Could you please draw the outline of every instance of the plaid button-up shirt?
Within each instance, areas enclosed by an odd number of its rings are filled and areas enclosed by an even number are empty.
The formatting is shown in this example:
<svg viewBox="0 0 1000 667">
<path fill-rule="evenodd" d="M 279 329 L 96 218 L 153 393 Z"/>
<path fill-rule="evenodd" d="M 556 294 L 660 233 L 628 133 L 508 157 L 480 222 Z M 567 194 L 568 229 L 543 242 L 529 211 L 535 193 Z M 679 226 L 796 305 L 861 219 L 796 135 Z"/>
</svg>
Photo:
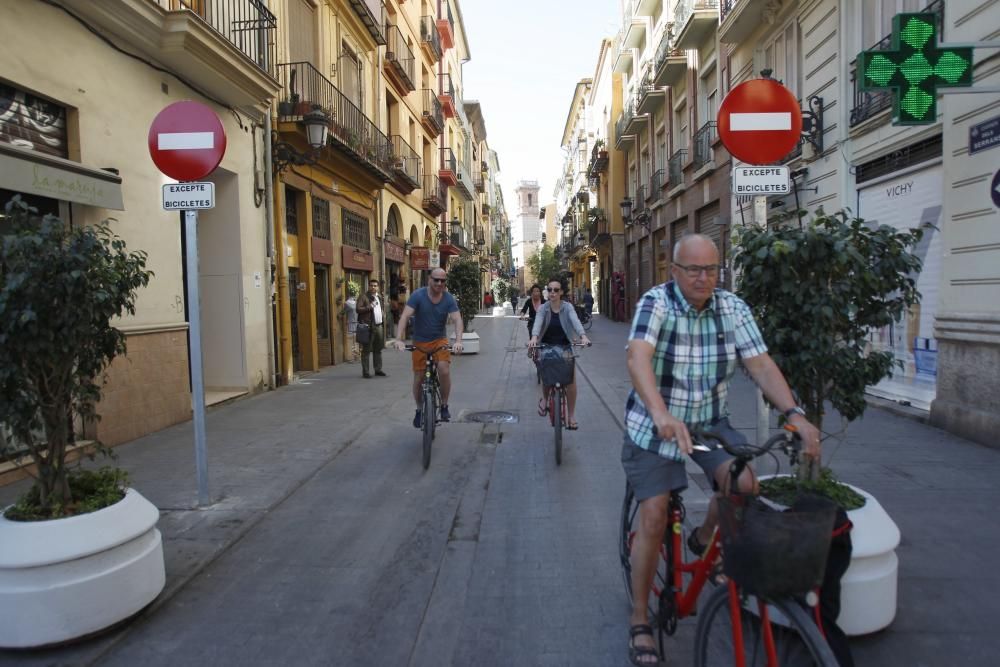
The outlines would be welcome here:
<svg viewBox="0 0 1000 667">
<path fill-rule="evenodd" d="M 728 415 L 727 396 L 729 382 L 736 369 L 738 359 L 754 357 L 768 351 L 748 305 L 736 295 L 717 288 L 705 308 L 700 312 L 688 303 L 673 280 L 649 290 L 640 298 L 628 340 L 644 341 L 654 346 L 653 368 L 660 392 L 670 413 L 690 429 L 704 428 Z M 683 460 L 675 440 L 665 440 L 653 435 L 653 421 L 637 392 L 633 388 L 626 403 L 625 422 L 627 437 L 638 446 L 668 458 Z"/>
</svg>

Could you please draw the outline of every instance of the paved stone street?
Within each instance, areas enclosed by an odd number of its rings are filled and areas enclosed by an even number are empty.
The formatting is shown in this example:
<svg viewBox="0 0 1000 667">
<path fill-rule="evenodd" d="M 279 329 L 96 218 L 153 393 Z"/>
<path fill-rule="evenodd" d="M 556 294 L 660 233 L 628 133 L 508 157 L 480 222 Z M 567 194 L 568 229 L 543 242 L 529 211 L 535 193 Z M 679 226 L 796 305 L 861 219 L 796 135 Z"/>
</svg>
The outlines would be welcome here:
<svg viewBox="0 0 1000 667">
<path fill-rule="evenodd" d="M 307 377 L 292 386 L 210 410 L 207 424 L 212 507 L 196 509 L 191 424 L 178 425 L 116 449 L 138 489 L 160 508 L 168 571 L 166 590 L 148 610 L 116 631 L 60 650 L 0 653 L 0 665 L 498 665 L 627 665 L 626 604 L 615 540 L 624 480 L 619 463 L 622 406 L 628 385 L 624 362 L 625 326 L 597 318 L 592 333 L 594 347 L 580 351 L 578 431 L 567 433 L 562 467 L 555 466 L 549 422 L 538 416 L 534 371 L 524 355 L 525 326 L 514 318 L 476 318 L 483 351 L 457 360 L 452 411 L 457 420 L 439 428 L 429 471 L 420 467 L 419 434 L 410 424 L 409 355 L 385 352 L 388 377 L 362 381 L 358 364 L 341 365 Z M 858 665 L 994 665 L 1000 642 L 990 620 L 1000 612 L 1000 577 L 990 563 L 1000 537 L 994 506 L 999 500 L 1000 451 L 975 445 L 886 410 L 872 409 L 837 442 L 828 441 L 824 452 L 842 478 L 874 493 L 901 528 L 899 614 L 889 630 L 852 642 Z M 731 398 L 736 427 L 753 430 L 752 386 L 740 379 Z M 672 641 L 666 665 L 691 664 L 694 620 L 686 620 Z M 462 413 L 474 410 L 510 410 L 520 422 L 498 426 L 462 422 Z M 694 521 L 705 508 L 704 479 L 693 471 L 686 501 Z M 0 502 L 9 502 L 24 486 L 0 488 Z"/>
</svg>

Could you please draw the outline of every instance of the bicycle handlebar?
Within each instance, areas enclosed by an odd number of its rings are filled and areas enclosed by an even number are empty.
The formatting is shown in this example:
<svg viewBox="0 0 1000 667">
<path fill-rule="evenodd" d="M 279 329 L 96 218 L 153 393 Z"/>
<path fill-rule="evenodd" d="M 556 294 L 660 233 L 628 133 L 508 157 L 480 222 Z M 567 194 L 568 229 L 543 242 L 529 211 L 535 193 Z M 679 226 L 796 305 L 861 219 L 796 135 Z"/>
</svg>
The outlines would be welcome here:
<svg viewBox="0 0 1000 667">
<path fill-rule="evenodd" d="M 724 450 L 735 458 L 748 462 L 767 453 L 779 443 L 783 443 L 781 447 L 787 454 L 791 454 L 790 449 L 798 452 L 801 448 L 801 436 L 792 428 L 785 426 L 783 431 L 771 437 L 762 445 L 755 445 L 749 444 L 738 447 L 734 446 L 723 436 L 717 433 L 701 430 L 691 432 L 691 437 L 695 441 L 694 449 L 701 451 L 711 451 L 721 446 Z M 707 445 L 704 440 L 713 440 L 717 442 L 718 446 Z M 653 435 L 658 436 L 657 430 L 654 424 L 653 429 Z"/>
<path fill-rule="evenodd" d="M 413 345 L 405 345 L 404 349 L 408 351 L 420 351 L 428 355 L 432 355 L 442 350 L 452 351 L 451 345 L 443 345 L 439 347 L 429 351 L 421 349 Z"/>
</svg>

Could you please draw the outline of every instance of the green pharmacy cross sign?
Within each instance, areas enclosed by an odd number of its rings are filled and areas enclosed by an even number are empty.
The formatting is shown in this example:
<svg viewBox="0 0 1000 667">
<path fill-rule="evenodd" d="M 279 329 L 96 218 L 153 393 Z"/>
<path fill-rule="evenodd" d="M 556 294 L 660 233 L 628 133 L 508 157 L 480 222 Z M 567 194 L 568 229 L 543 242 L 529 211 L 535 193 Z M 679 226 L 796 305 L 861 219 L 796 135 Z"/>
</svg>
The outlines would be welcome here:
<svg viewBox="0 0 1000 667">
<path fill-rule="evenodd" d="M 859 90 L 866 91 L 890 88 L 894 93 L 894 118 L 896 123 L 903 126 L 935 123 L 937 88 L 972 86 L 973 47 L 938 47 L 937 13 L 905 13 L 894 16 L 891 49 L 865 51 L 859 54 L 856 67 L 860 77 Z"/>
</svg>

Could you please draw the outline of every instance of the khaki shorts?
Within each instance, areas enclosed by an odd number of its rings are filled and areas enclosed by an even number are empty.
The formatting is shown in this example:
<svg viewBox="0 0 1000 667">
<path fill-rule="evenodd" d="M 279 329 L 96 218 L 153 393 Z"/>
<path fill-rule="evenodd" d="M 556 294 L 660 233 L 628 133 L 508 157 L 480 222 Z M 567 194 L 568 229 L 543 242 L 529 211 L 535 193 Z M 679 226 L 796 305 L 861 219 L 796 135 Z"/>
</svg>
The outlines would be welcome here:
<svg viewBox="0 0 1000 667">
<path fill-rule="evenodd" d="M 442 338 L 433 341 L 412 343 L 418 349 L 411 351 L 412 359 L 412 368 L 414 372 L 419 372 L 424 370 L 426 365 L 426 353 L 449 344 L 447 338 Z M 447 349 L 440 349 L 433 354 L 433 358 L 437 363 L 450 362 L 451 358 L 451 352 Z"/>
</svg>

